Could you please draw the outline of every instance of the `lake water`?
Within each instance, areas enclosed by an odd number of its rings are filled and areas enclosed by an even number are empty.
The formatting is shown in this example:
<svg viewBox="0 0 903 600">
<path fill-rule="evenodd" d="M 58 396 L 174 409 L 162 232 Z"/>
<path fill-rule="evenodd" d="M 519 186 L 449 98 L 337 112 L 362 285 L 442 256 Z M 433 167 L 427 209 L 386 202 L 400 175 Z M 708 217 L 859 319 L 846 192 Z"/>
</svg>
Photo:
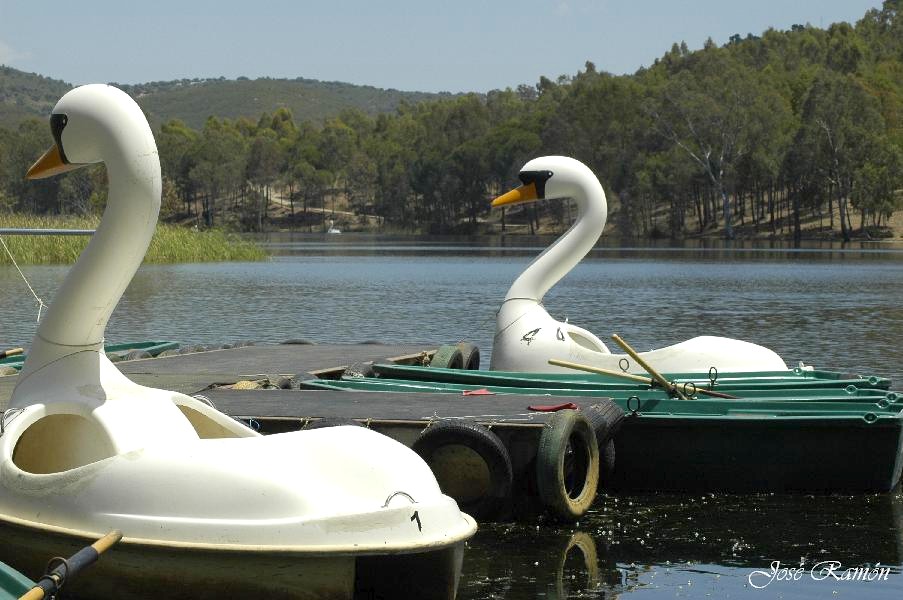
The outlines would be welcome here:
<svg viewBox="0 0 903 600">
<path fill-rule="evenodd" d="M 903 496 L 898 493 L 862 496 L 601 495 L 586 518 L 570 528 L 544 522 L 483 525 L 466 553 L 459 598 L 900 598 L 903 595 Z M 510 237 L 485 239 L 377 238 L 363 235 L 272 235 L 264 240 L 278 255 L 266 263 L 143 265 L 109 323 L 108 342 L 164 338 L 193 344 L 254 340 L 269 343 L 297 337 L 319 342 L 385 342 L 449 343 L 468 339 L 483 349 L 484 368 L 488 364 L 495 311 L 512 281 L 547 241 Z M 903 383 L 903 245 L 869 244 L 843 248 L 831 244 L 792 250 L 771 246 L 599 247 L 545 297 L 548 312 L 588 328 L 604 339 L 616 332 L 641 351 L 706 333 L 750 340 L 774 348 L 787 362 L 889 377 Z M 14 268 L 0 267 L 0 348 L 27 344 L 36 330 L 37 306 Z M 849 566 L 891 567 L 887 579 L 867 582 L 835 581 L 830 571 L 820 580 L 824 561 L 840 561 L 839 574 Z M 68 268 L 42 266 L 23 269 L 37 293 L 49 302 Z M 751 586 L 750 573 L 769 570 L 773 561 L 806 571 L 796 580 L 776 580 L 761 589 Z M 768 574 L 752 576 L 752 584 L 769 582 Z"/>
</svg>

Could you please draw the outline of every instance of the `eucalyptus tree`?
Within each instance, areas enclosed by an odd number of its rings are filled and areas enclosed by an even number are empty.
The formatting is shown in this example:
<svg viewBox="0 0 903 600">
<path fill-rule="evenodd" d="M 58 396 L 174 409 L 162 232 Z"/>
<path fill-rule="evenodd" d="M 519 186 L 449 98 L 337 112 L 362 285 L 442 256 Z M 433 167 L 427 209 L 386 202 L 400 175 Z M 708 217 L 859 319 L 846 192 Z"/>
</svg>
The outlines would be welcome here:
<svg viewBox="0 0 903 600">
<path fill-rule="evenodd" d="M 272 198 L 271 193 L 273 185 L 277 182 L 280 174 L 284 172 L 284 159 L 283 148 L 275 131 L 269 128 L 260 128 L 250 141 L 247 159 L 247 178 L 255 187 L 255 195 L 257 200 L 255 204 L 256 224 L 257 231 L 263 231 L 263 219 L 268 216 L 268 208 Z"/>
<path fill-rule="evenodd" d="M 320 133 L 318 146 L 320 159 L 321 178 L 327 173 L 331 175 L 331 179 L 325 187 L 321 201 L 324 205 L 327 194 L 332 200 L 331 213 L 335 213 L 336 196 L 347 188 L 348 176 L 348 168 L 355 151 L 358 141 L 356 132 L 340 118 L 335 118 L 327 121 Z M 322 206 L 324 213 L 326 206 Z"/>
<path fill-rule="evenodd" d="M 378 116 L 375 123 L 372 146 L 367 150 L 375 165 L 376 175 L 373 203 L 375 212 L 380 218 L 380 227 L 387 222 L 405 227 L 413 227 L 415 192 L 411 184 L 410 167 L 415 161 L 417 156 L 413 141 L 420 135 L 421 124 L 417 122 L 410 107 L 402 106 L 396 116 L 382 115 Z"/>
<path fill-rule="evenodd" d="M 869 138 L 865 159 L 856 170 L 851 198 L 852 205 L 861 211 L 861 228 L 865 231 L 868 217 L 871 216 L 873 225 L 880 226 L 882 218 L 886 220 L 903 205 L 903 151 L 883 135 L 876 135 Z"/>
<path fill-rule="evenodd" d="M 775 117 L 788 109 L 778 95 L 761 82 L 755 71 L 731 59 L 717 48 L 709 46 L 696 59 L 692 70 L 682 69 L 670 75 L 661 87 L 652 91 L 655 95 L 648 104 L 649 113 L 662 137 L 688 155 L 706 177 L 721 205 L 725 236 L 728 240 L 734 237 L 732 207 L 729 193 L 739 162 L 752 151 L 758 141 L 772 134 L 778 121 Z"/>
<path fill-rule="evenodd" d="M 345 169 L 346 174 L 344 191 L 348 202 L 349 209 L 354 212 L 363 220 L 374 211 L 375 196 L 378 174 L 377 162 L 373 157 L 373 140 L 361 141 L 361 149 L 356 147 Z"/>
<path fill-rule="evenodd" d="M 825 70 L 813 85 L 803 109 L 802 125 L 797 135 L 796 147 L 802 150 L 796 164 L 796 169 L 806 169 L 828 183 L 837 206 L 842 236 L 846 240 L 850 240 L 852 227 L 849 214 L 849 203 L 857 174 L 870 158 L 869 149 L 878 144 L 885 128 L 884 121 L 877 109 L 875 101 L 851 75 L 837 73 Z"/>
<path fill-rule="evenodd" d="M 162 176 L 166 180 L 172 181 L 181 200 L 190 214 L 191 207 L 195 192 L 195 183 L 190 176 L 195 163 L 196 156 L 194 150 L 198 144 L 198 133 L 179 120 L 172 120 L 163 124 L 156 136 L 157 144 L 160 156 Z"/>
<path fill-rule="evenodd" d="M 223 194 L 234 193 L 244 186 L 247 157 L 247 143 L 234 122 L 209 117 L 193 148 L 194 163 L 189 172 L 189 177 L 192 183 L 202 194 L 203 211 L 198 215 L 206 226 L 213 226 L 217 223 L 216 212 L 217 201 Z"/>
</svg>

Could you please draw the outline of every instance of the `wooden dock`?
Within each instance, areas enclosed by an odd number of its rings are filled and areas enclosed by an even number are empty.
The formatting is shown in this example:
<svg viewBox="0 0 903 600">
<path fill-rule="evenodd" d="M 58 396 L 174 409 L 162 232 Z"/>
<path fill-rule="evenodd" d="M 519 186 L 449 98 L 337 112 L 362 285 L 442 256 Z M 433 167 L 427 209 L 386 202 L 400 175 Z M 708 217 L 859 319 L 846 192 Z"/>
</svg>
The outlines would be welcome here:
<svg viewBox="0 0 903 600">
<path fill-rule="evenodd" d="M 548 403 L 534 395 L 458 396 L 435 393 L 383 394 L 302 390 L 241 390 L 224 387 L 240 381 L 279 377 L 340 375 L 348 365 L 375 360 L 413 360 L 436 349 L 433 345 L 335 344 L 280 345 L 251 346 L 116 363 L 118 369 L 138 384 L 191 395 L 201 394 L 211 400 L 217 409 L 233 417 L 263 421 L 288 421 L 303 424 L 312 419 L 327 417 L 351 418 L 364 421 L 408 421 L 424 423 L 441 418 L 473 419 L 488 423 L 504 421 L 513 424 L 542 424 L 549 418 L 547 413 L 528 411 L 528 405 Z M 5 410 L 18 376 L 0 377 L 0 410 Z M 555 398 L 554 405 L 570 400 L 579 405 L 587 403 L 587 398 Z"/>
<path fill-rule="evenodd" d="M 599 398 L 555 398 L 524 394 L 502 395 L 458 395 L 442 393 L 383 393 L 297 389 L 232 389 L 238 382 L 298 380 L 313 377 L 340 377 L 347 366 L 370 361 L 421 363 L 434 353 L 435 345 L 336 344 L 286 344 L 243 347 L 116 363 L 118 368 L 137 384 L 196 396 L 229 416 L 241 420 L 264 435 L 300 430 L 323 418 L 353 420 L 418 450 L 433 469 L 443 489 L 460 503 L 465 510 L 481 518 L 502 514 L 532 514 L 549 506 L 547 501 L 538 502 L 535 475 L 537 460 L 546 461 L 551 495 L 565 508 L 558 514 L 567 519 L 579 517 L 589 506 L 596 489 L 599 456 L 595 451 L 597 440 L 588 417 L 561 419 L 560 414 L 531 410 L 532 405 L 572 403 L 586 412 Z M 579 463 L 576 492 L 570 482 L 557 481 L 561 454 L 571 453 L 574 443 L 587 456 Z M 18 376 L 0 377 L 0 410 L 6 409 Z M 557 438 L 558 446 L 539 457 L 543 436 Z M 582 441 L 576 443 L 569 432 L 574 427 L 582 427 Z M 429 437 L 430 450 L 419 447 Z M 441 431 L 426 432 L 439 423 Z"/>
<path fill-rule="evenodd" d="M 348 365 L 361 362 L 401 357 L 414 357 L 434 350 L 435 346 L 423 345 L 340 344 L 277 344 L 245 346 L 239 348 L 193 353 L 174 356 L 117 363 L 117 368 L 138 384 L 188 394 L 198 393 L 216 385 L 232 384 L 238 381 L 276 375 L 291 377 L 298 375 L 316 376 L 335 371 L 339 373 Z M 0 377 L 0 410 L 5 410 L 18 376 Z"/>
</svg>

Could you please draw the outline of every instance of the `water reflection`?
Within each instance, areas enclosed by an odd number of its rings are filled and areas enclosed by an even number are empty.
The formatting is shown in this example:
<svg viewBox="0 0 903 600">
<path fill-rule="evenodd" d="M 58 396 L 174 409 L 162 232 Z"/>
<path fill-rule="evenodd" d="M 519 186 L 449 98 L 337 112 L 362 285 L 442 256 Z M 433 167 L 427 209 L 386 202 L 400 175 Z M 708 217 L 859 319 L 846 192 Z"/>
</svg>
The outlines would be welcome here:
<svg viewBox="0 0 903 600">
<path fill-rule="evenodd" d="M 621 588 L 622 574 L 604 545 L 586 531 L 569 531 L 546 526 L 526 525 L 496 525 L 484 525 L 471 542 L 465 555 L 464 576 L 458 595 L 458 599 L 521 598 L 556 598 L 603 597 L 607 593 Z"/>
<path fill-rule="evenodd" d="M 757 592 L 771 598 L 778 592 L 786 598 L 833 596 L 836 589 L 851 597 L 898 597 L 903 590 L 903 497 L 899 490 L 894 494 L 839 496 L 679 494 L 601 495 L 589 513 L 571 528 L 545 522 L 524 524 L 484 524 L 465 555 L 464 576 L 458 598 L 609 598 L 624 594 L 644 596 L 721 597 Z M 830 577 L 818 582 L 811 577 L 812 567 L 827 560 L 841 563 L 838 573 L 849 567 L 882 566 L 890 569 L 887 581 L 839 582 Z M 774 581 L 764 593 L 749 587 L 749 574 L 757 570 L 769 571 L 774 560 L 791 569 L 803 565 L 807 574 L 796 581 Z"/>
</svg>

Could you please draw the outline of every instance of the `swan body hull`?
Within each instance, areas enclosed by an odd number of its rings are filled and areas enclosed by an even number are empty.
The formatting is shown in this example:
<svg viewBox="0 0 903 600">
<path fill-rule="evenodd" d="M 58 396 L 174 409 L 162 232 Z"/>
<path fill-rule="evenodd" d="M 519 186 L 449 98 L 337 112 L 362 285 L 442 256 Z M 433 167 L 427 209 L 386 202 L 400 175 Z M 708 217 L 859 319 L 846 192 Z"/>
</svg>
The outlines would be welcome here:
<svg viewBox="0 0 903 600">
<path fill-rule="evenodd" d="M 543 373 L 574 373 L 572 369 L 548 364 L 549 359 L 558 359 L 619 372 L 626 363 L 628 373 L 646 374 L 628 355 L 612 353 L 600 339 L 589 331 L 569 323 L 557 321 L 539 304 L 525 305 L 508 302 L 499 312 L 497 332 L 494 339 L 490 364 L 490 370 Z M 699 336 L 679 343 L 639 354 L 650 366 L 663 373 L 708 372 L 712 366 L 720 372 L 742 372 L 786 370 L 787 366 L 781 357 L 768 348 L 745 341 L 715 336 Z M 511 315 L 509 307 L 522 312 L 518 315 Z"/>
<path fill-rule="evenodd" d="M 18 385 L 15 406 L 6 414 L 0 442 L 0 528 L 19 532 L 24 545 L 6 544 L 0 559 L 28 572 L 30 561 L 60 553 L 59 543 L 78 545 L 111 529 L 122 530 L 126 549 L 103 558 L 109 578 L 120 581 L 116 597 L 132 586 L 136 598 L 147 592 L 130 581 L 134 567 L 152 555 L 162 571 L 182 573 L 181 588 L 174 588 L 167 597 L 196 597 L 191 581 L 220 589 L 233 577 L 214 556 L 242 556 L 256 566 L 255 585 L 277 586 L 286 597 L 350 598 L 370 555 L 406 555 L 399 563 L 426 561 L 448 588 L 458 580 L 463 542 L 475 532 L 477 524 L 441 492 L 428 466 L 412 450 L 388 437 L 361 427 L 336 427 L 263 436 L 193 397 L 142 387 L 125 378 L 102 353 L 84 351 L 50 364 Z M 260 583 L 259 575 L 270 572 L 273 580 Z M 98 589 L 89 587 L 85 597 L 97 597 Z"/>
<path fill-rule="evenodd" d="M 89 245 L 66 278 L 38 331 L 0 426 L 0 527 L 27 533 L 15 536 L 19 544 L 3 543 L 0 557 L 21 570 L 45 548 L 29 540 L 97 538 L 113 528 L 123 532 L 124 557 L 153 552 L 161 573 L 176 572 L 206 587 L 203 592 L 178 584 L 165 597 L 211 597 L 246 588 L 247 581 L 268 573 L 292 588 L 275 590 L 279 596 L 309 598 L 350 598 L 356 585 L 424 557 L 433 557 L 448 570 L 461 560 L 458 547 L 476 531 L 475 522 L 441 491 L 427 464 L 411 449 L 370 429 L 346 426 L 293 432 L 265 437 L 198 400 L 181 394 L 137 385 L 122 374 L 103 354 L 103 333 L 111 312 L 140 264 L 153 233 L 159 211 L 160 173 L 155 143 L 140 109 L 127 95 L 106 85 L 72 89 L 56 106 L 51 121 L 56 145 L 29 170 L 29 178 L 70 170 L 74 163 L 106 162 L 111 190 L 103 220 Z M 101 561 L 123 588 L 94 589 L 86 597 L 147 595 L 147 584 L 159 592 L 156 579 L 143 580 L 135 565 L 115 551 Z M 235 571 L 234 555 L 260 561 L 261 572 Z M 370 556 L 403 557 L 377 569 L 358 560 Z"/>
<path fill-rule="evenodd" d="M 613 354 L 597 336 L 582 328 L 553 319 L 542 306 L 542 298 L 563 277 L 574 268 L 593 247 L 603 232 L 607 217 L 607 202 L 600 182 L 587 166 L 572 158 L 560 156 L 545 156 L 528 161 L 518 174 L 524 185 L 497 198 L 491 203 L 495 207 L 546 199 L 572 199 L 576 205 L 577 217 L 569 229 L 534 259 L 512 284 L 499 311 L 490 364 L 492 370 L 528 372 L 573 372 L 568 369 L 547 364 L 549 359 L 558 359 L 610 370 L 620 370 L 624 360 L 630 361 L 626 369 L 637 374 L 644 371 L 625 355 Z M 772 350 L 746 341 L 710 336 L 700 336 L 674 345 L 639 354 L 649 365 L 661 372 L 700 372 L 715 367 L 718 371 L 745 372 L 787 369 L 784 361 Z"/>
</svg>

